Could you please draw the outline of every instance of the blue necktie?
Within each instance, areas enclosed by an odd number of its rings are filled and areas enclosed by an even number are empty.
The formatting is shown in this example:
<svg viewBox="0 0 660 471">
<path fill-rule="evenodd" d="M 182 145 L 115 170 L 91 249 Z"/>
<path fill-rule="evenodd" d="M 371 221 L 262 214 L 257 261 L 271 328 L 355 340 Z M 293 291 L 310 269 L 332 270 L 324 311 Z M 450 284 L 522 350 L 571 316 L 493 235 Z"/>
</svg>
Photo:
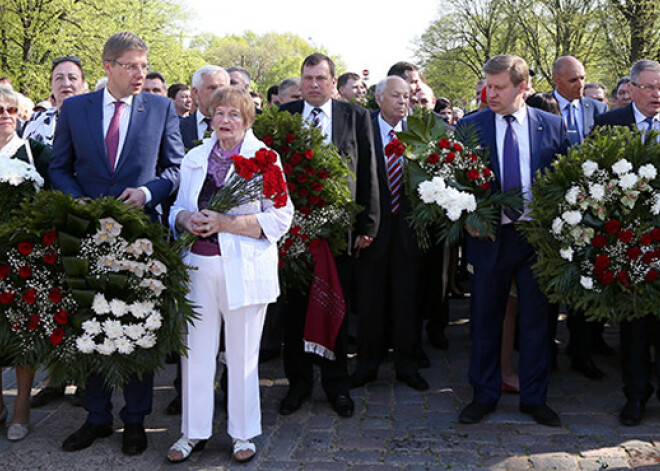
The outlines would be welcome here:
<svg viewBox="0 0 660 471">
<path fill-rule="evenodd" d="M 507 128 L 505 134 L 503 149 L 503 163 L 504 171 L 502 179 L 502 190 L 507 191 L 516 188 L 521 189 L 522 185 L 521 180 L 520 168 L 519 149 L 517 136 L 512 125 L 515 119 L 514 115 L 507 115 L 503 117 L 507 122 Z M 508 208 L 504 210 L 505 215 L 514 222 L 518 220 L 522 213 L 513 209 Z"/>
<path fill-rule="evenodd" d="M 321 108 L 315 107 L 312 111 L 312 127 L 320 128 L 320 115 L 322 112 Z"/>
<path fill-rule="evenodd" d="M 581 142 L 580 134 L 575 115 L 574 108 L 570 102 L 565 108 L 568 112 L 567 123 L 567 128 L 570 145 L 572 146 Z"/>
<path fill-rule="evenodd" d="M 651 132 L 654 131 L 654 118 L 652 117 L 648 117 L 644 119 L 644 122 L 648 124 L 647 128 L 644 132 L 643 140 L 645 141 L 646 135 L 646 134 Z"/>
</svg>

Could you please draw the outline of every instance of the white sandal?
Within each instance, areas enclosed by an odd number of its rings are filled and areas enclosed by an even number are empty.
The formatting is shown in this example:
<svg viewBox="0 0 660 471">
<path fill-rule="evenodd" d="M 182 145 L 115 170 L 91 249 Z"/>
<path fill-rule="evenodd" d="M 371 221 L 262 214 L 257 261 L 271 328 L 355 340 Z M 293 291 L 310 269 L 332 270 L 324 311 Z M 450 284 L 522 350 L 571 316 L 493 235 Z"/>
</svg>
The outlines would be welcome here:
<svg viewBox="0 0 660 471">
<path fill-rule="evenodd" d="M 193 452 L 201 450 L 205 447 L 207 440 L 199 439 L 189 439 L 182 435 L 170 448 L 167 455 L 167 459 L 171 462 L 176 463 L 186 461 Z M 169 455 L 172 451 L 179 452 L 182 454 L 181 458 L 174 458 Z"/>
<path fill-rule="evenodd" d="M 256 447 L 254 443 L 250 440 L 243 440 L 237 439 L 233 441 L 233 455 L 237 462 L 246 462 L 250 460 L 255 456 L 256 452 Z"/>
</svg>

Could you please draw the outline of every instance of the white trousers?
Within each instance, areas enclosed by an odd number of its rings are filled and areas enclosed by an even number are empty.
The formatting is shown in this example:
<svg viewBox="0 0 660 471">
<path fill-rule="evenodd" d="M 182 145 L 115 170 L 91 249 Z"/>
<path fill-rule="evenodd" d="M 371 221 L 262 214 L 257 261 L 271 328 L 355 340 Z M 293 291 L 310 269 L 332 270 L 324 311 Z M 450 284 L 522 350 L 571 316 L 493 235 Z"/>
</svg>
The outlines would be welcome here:
<svg viewBox="0 0 660 471">
<path fill-rule="evenodd" d="M 227 432 L 234 439 L 248 440 L 262 433 L 258 370 L 259 347 L 267 305 L 263 304 L 249 306 L 229 311 L 226 294 L 225 276 L 232 276 L 224 272 L 223 264 L 220 256 L 209 257 L 189 254 L 184 261 L 198 270 L 190 270 L 191 288 L 189 299 L 196 307 L 199 318 L 189 325 L 187 339 L 188 355 L 181 358 L 182 372 L 182 432 L 188 439 L 208 439 L 212 434 L 212 425 L 214 406 L 214 382 L 216 371 L 216 357 L 219 349 L 221 326 L 224 321 L 226 351 L 225 355 L 228 372 L 228 413 Z"/>
</svg>

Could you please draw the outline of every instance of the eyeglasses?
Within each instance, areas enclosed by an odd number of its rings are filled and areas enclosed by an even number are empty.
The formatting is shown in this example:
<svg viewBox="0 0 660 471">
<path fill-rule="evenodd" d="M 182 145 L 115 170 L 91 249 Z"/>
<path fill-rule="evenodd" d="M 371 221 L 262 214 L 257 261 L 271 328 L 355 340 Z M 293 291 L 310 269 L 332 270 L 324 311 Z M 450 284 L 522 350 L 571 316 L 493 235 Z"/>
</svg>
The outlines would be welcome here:
<svg viewBox="0 0 660 471">
<path fill-rule="evenodd" d="M 139 71 L 142 73 L 146 73 L 150 71 L 150 64 L 125 64 L 113 59 L 108 61 L 120 66 L 126 70 L 132 73 Z"/>
<path fill-rule="evenodd" d="M 18 112 L 18 108 L 14 106 L 4 107 L 5 106 L 0 106 L 0 115 L 4 114 L 5 112 L 6 111 L 8 115 L 16 115 Z"/>
<path fill-rule="evenodd" d="M 640 84 L 635 82 L 631 82 L 632 84 L 640 89 L 645 92 L 648 92 L 653 90 L 658 91 L 660 91 L 660 85 L 648 84 Z"/>
</svg>

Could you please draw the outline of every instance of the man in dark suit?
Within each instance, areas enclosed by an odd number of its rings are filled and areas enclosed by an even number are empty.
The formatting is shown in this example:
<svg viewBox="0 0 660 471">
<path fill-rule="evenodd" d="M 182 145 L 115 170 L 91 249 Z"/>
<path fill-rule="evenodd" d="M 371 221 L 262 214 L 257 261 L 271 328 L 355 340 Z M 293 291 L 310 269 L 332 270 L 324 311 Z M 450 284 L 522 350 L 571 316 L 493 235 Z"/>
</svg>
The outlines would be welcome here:
<svg viewBox="0 0 660 471">
<path fill-rule="evenodd" d="M 416 355 L 420 340 L 421 318 L 418 306 L 418 290 L 422 253 L 418 246 L 417 237 L 407 221 L 411 207 L 403 187 L 403 156 L 386 155 L 386 146 L 396 138 L 396 133 L 406 130 L 405 118 L 408 112 L 410 87 L 405 80 L 397 76 L 392 76 L 380 81 L 376 87 L 376 96 L 380 109 L 372 114 L 372 123 L 379 181 L 380 217 L 378 232 L 372 244 L 367 248 L 361 250 L 356 265 L 358 328 L 358 366 L 351 378 L 353 387 L 358 387 L 376 379 L 379 367 L 387 350 L 386 334 L 391 330 L 393 338 L 394 358 L 397 379 L 420 391 L 428 389 L 429 385 L 419 373 Z"/>
<path fill-rule="evenodd" d="M 556 88 L 553 93 L 558 103 L 566 125 L 571 146 L 579 145 L 594 126 L 595 117 L 608 111 L 607 105 L 596 100 L 584 96 L 585 79 L 585 70 L 580 61 L 571 56 L 564 56 L 557 59 L 553 66 L 553 78 Z M 613 355 L 613 350 L 602 339 L 603 322 L 587 322 L 582 312 L 569 308 L 567 323 L 570 334 L 569 344 L 567 350 L 571 358 L 571 367 L 585 376 L 592 379 L 600 379 L 605 374 L 596 366 L 591 357 L 591 352 Z"/>
<path fill-rule="evenodd" d="M 148 68 L 146 44 L 133 33 L 123 32 L 111 36 L 104 46 L 103 55 L 104 68 L 108 78 L 107 87 L 100 91 L 70 98 L 63 104 L 58 122 L 49 172 L 53 188 L 76 197 L 92 197 L 113 196 L 134 208 L 142 208 L 155 219 L 158 204 L 178 187 L 179 167 L 183 152 L 176 112 L 170 99 L 150 94 L 140 94 Z M 62 448 L 66 451 L 74 451 L 89 447 L 95 439 L 108 436 L 113 433 L 111 390 L 106 388 L 102 376 L 94 373 L 88 377 L 84 395 L 84 406 L 89 414 L 83 426 L 64 441 Z M 143 425 L 144 416 L 150 413 L 152 401 L 153 373 L 144 373 L 140 379 L 134 374 L 123 387 L 125 406 L 120 413 L 124 426 L 122 451 L 128 455 L 140 454 L 146 447 L 146 436 Z"/>
<path fill-rule="evenodd" d="M 645 404 L 654 391 L 651 382 L 651 364 L 649 352 L 649 335 L 655 340 L 655 365 L 660 375 L 660 327 L 656 313 L 643 318 L 630 321 L 622 321 L 620 325 L 622 368 L 624 391 L 627 401 L 620 413 L 620 423 L 629 426 L 637 425 L 641 422 L 645 409 Z M 626 126 L 644 133 L 652 130 L 660 133 L 660 62 L 651 60 L 639 60 L 632 66 L 630 76 L 632 102 L 625 107 L 616 109 L 596 117 L 596 126 Z"/>
<path fill-rule="evenodd" d="M 301 88 L 303 99 L 282 105 L 281 109 L 293 113 L 301 113 L 310 126 L 318 126 L 326 136 L 326 142 L 332 142 L 355 177 L 347 180 L 352 198 L 364 209 L 357 217 L 348 253 L 338 257 L 335 260 L 344 298 L 348 301 L 353 281 L 354 260 L 352 255 L 369 246 L 378 232 L 379 216 L 378 180 L 370 116 L 366 110 L 358 105 L 331 99 L 336 82 L 334 62 L 327 56 L 316 53 L 305 58 L 301 71 Z M 307 297 L 292 295 L 285 310 L 285 326 L 283 360 L 285 372 L 290 384 L 287 394 L 280 404 L 280 414 L 287 415 L 293 413 L 301 406 L 302 401 L 311 394 L 313 383 L 313 373 L 310 355 L 304 353 L 303 337 Z M 328 398 L 336 412 L 341 416 L 352 416 L 354 405 L 349 393 L 350 381 L 347 370 L 346 347 L 346 320 L 339 331 L 335 345 L 335 361 L 321 360 L 322 384 Z"/>
<path fill-rule="evenodd" d="M 559 416 L 545 404 L 550 373 L 549 304 L 532 271 L 537 256 L 534 248 L 516 228 L 516 223 L 527 218 L 527 214 L 510 209 L 502 211 L 501 222 L 496 228 L 495 239 L 467 237 L 467 262 L 472 270 L 471 285 L 471 320 L 472 344 L 469 371 L 469 379 L 474 391 L 473 401 L 460 412 L 459 421 L 467 424 L 480 422 L 486 414 L 494 410 L 501 394 L 501 343 L 504 314 L 511 283 L 514 278 L 518 289 L 520 345 L 519 375 L 520 379 L 520 411 L 531 415 L 541 425 L 560 426 Z M 529 73 L 527 64 L 522 58 L 510 55 L 497 55 L 485 64 L 487 99 L 490 108 L 463 118 L 458 124 L 458 134 L 474 131 L 479 142 L 489 152 L 491 168 L 498 179 L 493 191 L 521 188 L 525 200 L 530 198 L 530 187 L 536 172 L 548 169 L 557 154 L 564 154 L 568 146 L 565 125 L 560 117 L 526 106 L 523 99 Z"/>
<path fill-rule="evenodd" d="M 199 144 L 204 137 L 206 132 L 212 132 L 211 123 L 211 117 L 208 109 L 211 98 L 217 89 L 230 84 L 230 77 L 226 70 L 216 65 L 204 65 L 193 74 L 192 83 L 192 97 L 197 106 L 196 112 L 180 120 L 180 129 L 184 147 L 187 151 Z"/>
</svg>

